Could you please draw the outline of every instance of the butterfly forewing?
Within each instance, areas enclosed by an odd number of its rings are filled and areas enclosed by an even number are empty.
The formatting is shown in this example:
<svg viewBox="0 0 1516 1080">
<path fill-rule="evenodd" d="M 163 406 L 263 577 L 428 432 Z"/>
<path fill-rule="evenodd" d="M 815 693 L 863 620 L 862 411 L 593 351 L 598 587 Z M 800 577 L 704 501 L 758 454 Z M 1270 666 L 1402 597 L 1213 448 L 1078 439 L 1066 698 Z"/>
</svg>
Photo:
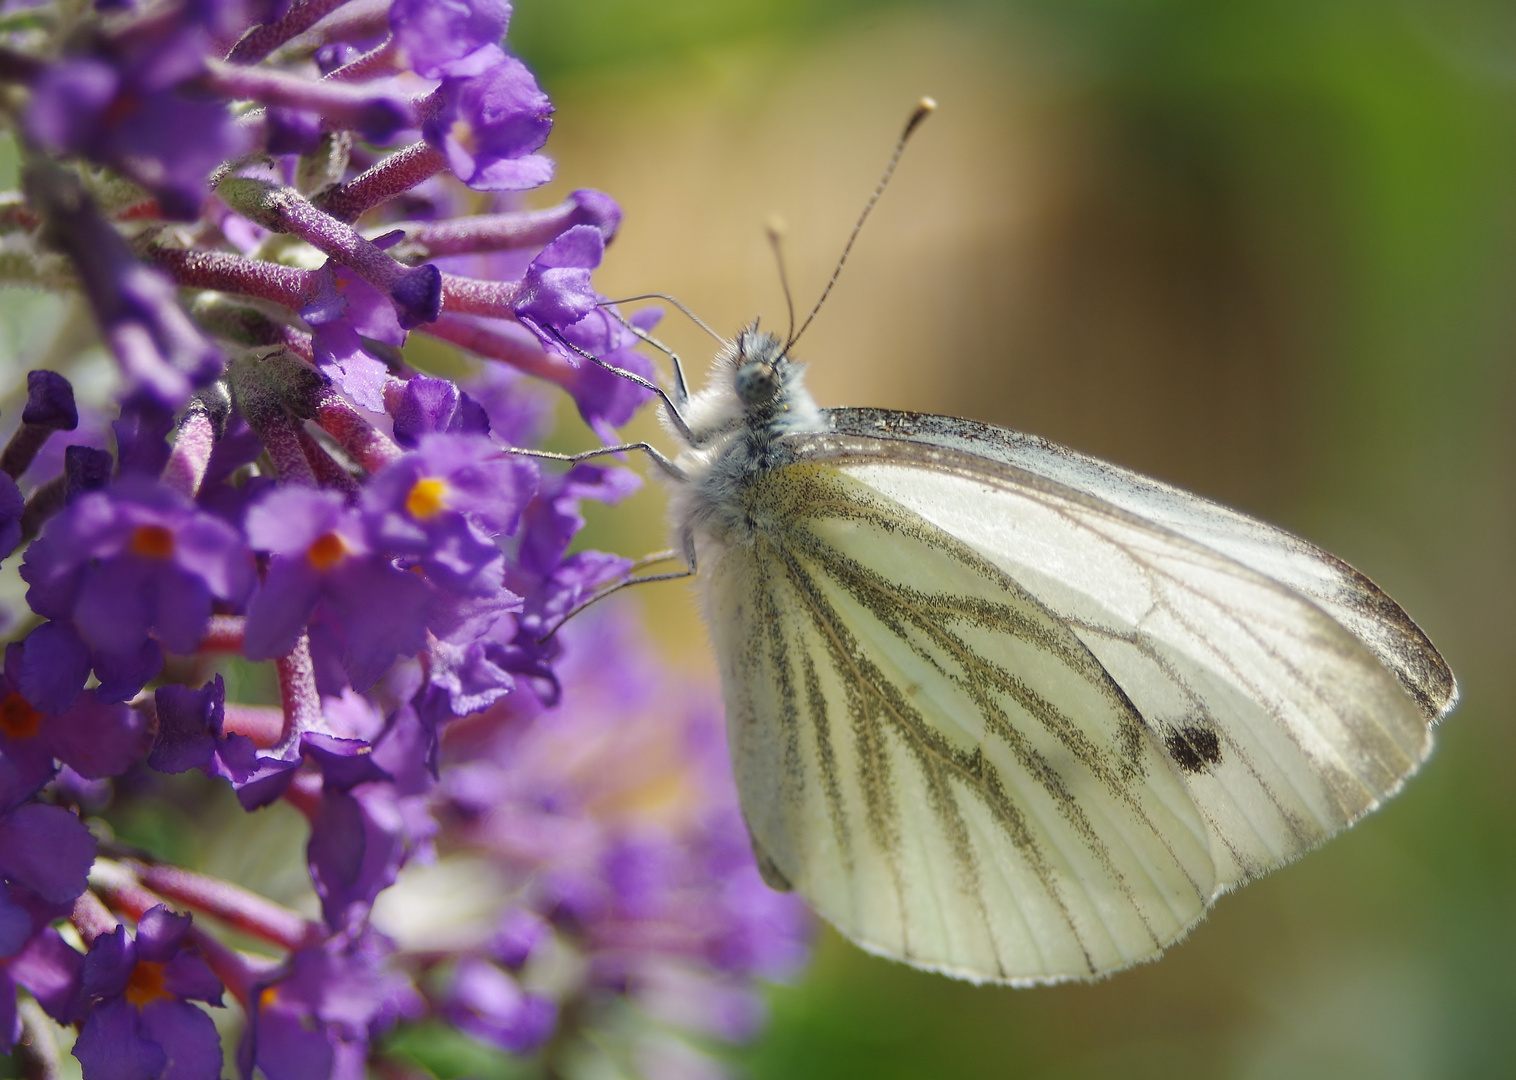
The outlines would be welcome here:
<svg viewBox="0 0 1516 1080">
<path fill-rule="evenodd" d="M 828 434 L 811 438 L 801 455 L 826 460 L 836 455 L 881 457 L 894 461 L 997 477 L 1008 483 L 1057 492 L 1102 514 L 1130 515 L 1151 526 L 1187 538 L 1311 599 L 1367 646 L 1396 675 L 1430 722 L 1446 714 L 1458 700 L 1454 675 L 1428 639 L 1397 604 L 1354 568 L 1301 538 L 1193 494 L 1030 435 L 952 417 L 874 409 L 827 409 Z"/>
<path fill-rule="evenodd" d="M 710 569 L 712 613 L 743 807 L 762 857 L 846 933 L 868 948 L 962 976 L 1013 981 L 1089 976 L 1155 955 L 1201 915 L 1221 885 L 1213 857 L 1213 830 L 1164 740 L 1066 620 L 976 548 L 854 478 L 827 467 L 792 465 L 757 476 L 742 495 L 754 542 L 723 551 Z"/>
</svg>

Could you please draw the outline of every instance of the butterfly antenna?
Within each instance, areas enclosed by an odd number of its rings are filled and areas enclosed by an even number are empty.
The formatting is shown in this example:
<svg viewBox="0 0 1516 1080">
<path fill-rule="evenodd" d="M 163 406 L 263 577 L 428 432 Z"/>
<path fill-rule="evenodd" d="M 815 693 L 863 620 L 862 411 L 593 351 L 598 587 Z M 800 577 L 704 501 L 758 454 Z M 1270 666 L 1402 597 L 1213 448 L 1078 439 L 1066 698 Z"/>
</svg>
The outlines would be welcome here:
<svg viewBox="0 0 1516 1080">
<path fill-rule="evenodd" d="M 890 181 L 908 141 L 919 125 L 937 106 L 931 97 L 923 97 L 915 108 L 896 143 L 883 175 L 868 200 L 818 301 L 799 330 L 786 341 L 786 350 L 795 344 L 804 333 L 824 304 L 836 283 L 865 222 Z"/>
<path fill-rule="evenodd" d="M 783 237 L 786 230 L 783 221 L 777 215 L 771 217 L 766 227 L 766 234 L 774 254 L 788 313 L 787 348 L 788 343 L 792 343 L 795 337 L 795 312 L 793 298 L 788 279 L 783 249 Z"/>
<path fill-rule="evenodd" d="M 638 301 L 656 299 L 669 303 L 677 309 L 722 346 L 729 345 L 728 341 L 704 322 L 677 299 L 667 294 L 657 293 L 645 293 L 617 299 L 609 299 L 598 301 L 601 307 Z"/>
</svg>

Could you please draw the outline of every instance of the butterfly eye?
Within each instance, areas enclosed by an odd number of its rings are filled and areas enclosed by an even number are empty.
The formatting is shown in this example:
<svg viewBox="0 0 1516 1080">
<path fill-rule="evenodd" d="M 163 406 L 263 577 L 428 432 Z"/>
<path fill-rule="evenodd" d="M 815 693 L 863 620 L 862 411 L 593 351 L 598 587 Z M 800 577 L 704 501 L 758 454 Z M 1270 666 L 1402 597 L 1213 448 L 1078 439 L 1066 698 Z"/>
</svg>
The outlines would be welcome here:
<svg viewBox="0 0 1516 1080">
<path fill-rule="evenodd" d="M 740 399 L 745 405 L 752 406 L 761 405 L 771 401 L 774 396 L 776 384 L 774 368 L 771 364 L 764 362 L 749 362 L 740 367 L 735 376 L 735 389 Z"/>
</svg>

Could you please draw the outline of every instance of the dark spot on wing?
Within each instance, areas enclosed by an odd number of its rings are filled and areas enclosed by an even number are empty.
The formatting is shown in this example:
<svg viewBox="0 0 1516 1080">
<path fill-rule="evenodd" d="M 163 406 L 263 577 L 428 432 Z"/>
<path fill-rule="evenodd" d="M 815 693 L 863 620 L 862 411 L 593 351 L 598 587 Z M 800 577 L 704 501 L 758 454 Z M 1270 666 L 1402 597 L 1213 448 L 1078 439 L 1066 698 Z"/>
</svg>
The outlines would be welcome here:
<svg viewBox="0 0 1516 1080">
<path fill-rule="evenodd" d="M 1202 727 L 1186 726 L 1166 738 L 1165 743 L 1172 758 L 1184 771 L 1192 774 L 1203 771 L 1207 766 L 1219 764 L 1222 757 L 1218 735 L 1213 731 Z"/>
</svg>

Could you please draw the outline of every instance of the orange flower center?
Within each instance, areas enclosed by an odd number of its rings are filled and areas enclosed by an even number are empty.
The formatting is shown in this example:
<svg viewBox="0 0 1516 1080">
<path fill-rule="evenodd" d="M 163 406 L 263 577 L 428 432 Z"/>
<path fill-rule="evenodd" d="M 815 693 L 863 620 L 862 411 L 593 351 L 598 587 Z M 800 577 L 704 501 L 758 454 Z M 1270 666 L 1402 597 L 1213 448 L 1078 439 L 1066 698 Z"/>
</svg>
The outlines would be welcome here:
<svg viewBox="0 0 1516 1080">
<path fill-rule="evenodd" d="M 0 730 L 9 737 L 19 739 L 32 737 L 38 731 L 43 717 L 19 692 L 13 692 L 0 701 Z"/>
<path fill-rule="evenodd" d="M 415 519 L 425 521 L 440 513 L 447 508 L 448 486 L 443 479 L 430 477 L 417 480 L 407 495 L 405 504 L 407 512 Z"/>
<path fill-rule="evenodd" d="M 133 530 L 129 547 L 133 554 L 155 559 L 167 559 L 173 555 L 175 548 L 174 536 L 171 530 L 161 525 L 141 525 Z"/>
<path fill-rule="evenodd" d="M 307 558 L 316 570 L 323 572 L 329 570 L 341 561 L 348 553 L 348 545 L 337 532 L 328 532 L 311 544 L 307 551 Z"/>
<path fill-rule="evenodd" d="M 139 961 L 129 979 L 124 995 L 130 1004 L 140 1008 L 156 1000 L 173 998 L 175 996 L 165 989 L 164 964 L 146 961 Z"/>
</svg>

